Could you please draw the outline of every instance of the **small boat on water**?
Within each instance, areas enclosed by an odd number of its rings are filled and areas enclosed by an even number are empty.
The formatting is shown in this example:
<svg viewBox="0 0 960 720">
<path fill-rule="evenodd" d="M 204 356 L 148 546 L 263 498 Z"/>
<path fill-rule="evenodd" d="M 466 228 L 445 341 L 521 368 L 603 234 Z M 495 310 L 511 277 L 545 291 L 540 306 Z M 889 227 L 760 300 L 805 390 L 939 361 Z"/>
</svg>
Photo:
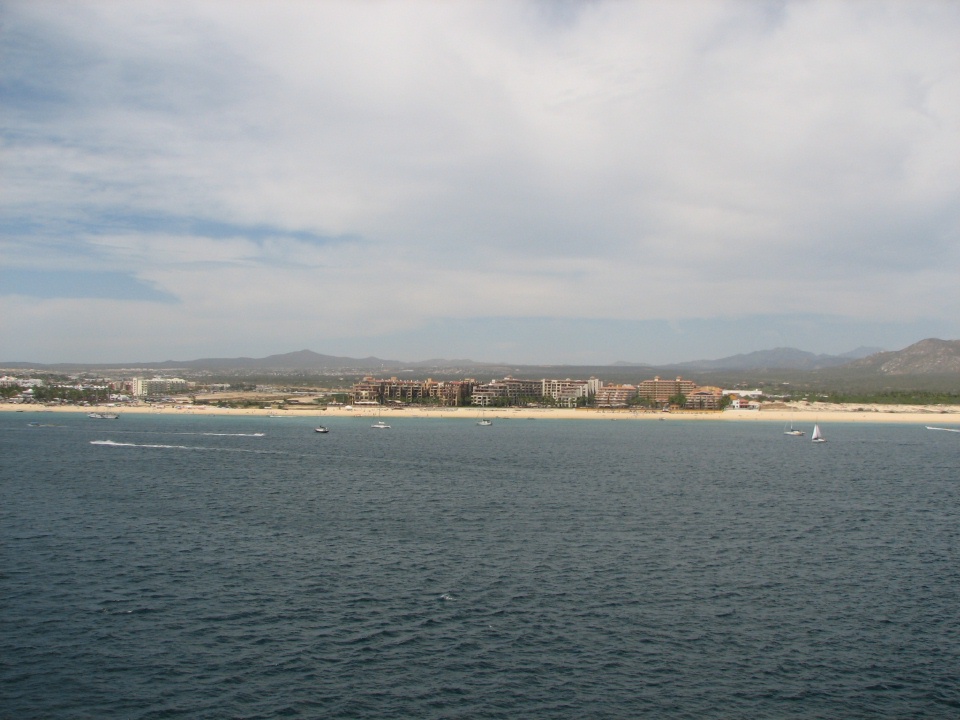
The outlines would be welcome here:
<svg viewBox="0 0 960 720">
<path fill-rule="evenodd" d="M 324 426 L 317 426 L 319 427 L 315 428 L 315 432 L 318 433 L 324 434 L 329 433 L 329 429 Z"/>
<path fill-rule="evenodd" d="M 794 429 L 792 422 L 789 426 L 789 428 L 785 425 L 784 434 L 790 436 L 804 436 L 805 432 L 801 430 Z"/>
<path fill-rule="evenodd" d="M 479 426 L 492 426 L 493 422 L 492 420 L 486 419 L 479 419 L 476 424 Z"/>
<path fill-rule="evenodd" d="M 960 429 L 952 428 L 941 427 L 931 426 L 926 426 L 926 429 L 930 430 L 941 431 L 960 433 Z"/>
<path fill-rule="evenodd" d="M 120 415 L 113 413 L 109 413 L 93 412 L 88 414 L 88 417 L 94 419 L 118 419 Z"/>
<path fill-rule="evenodd" d="M 371 428 L 376 429 L 390 429 L 390 425 L 386 423 L 382 420 L 381 415 L 383 407 L 382 408 L 382 404 L 378 409 L 377 415 L 378 419 L 376 423 L 371 426 Z"/>
<path fill-rule="evenodd" d="M 815 424 L 811 440 L 815 443 L 823 443 L 827 441 L 823 436 L 818 424 Z"/>
</svg>

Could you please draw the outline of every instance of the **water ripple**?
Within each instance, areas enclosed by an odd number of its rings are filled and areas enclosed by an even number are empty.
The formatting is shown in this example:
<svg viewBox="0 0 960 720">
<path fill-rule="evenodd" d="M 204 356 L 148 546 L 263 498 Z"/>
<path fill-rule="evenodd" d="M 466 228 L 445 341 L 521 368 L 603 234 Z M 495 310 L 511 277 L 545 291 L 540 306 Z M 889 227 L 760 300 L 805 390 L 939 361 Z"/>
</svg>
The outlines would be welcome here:
<svg viewBox="0 0 960 720">
<path fill-rule="evenodd" d="M 0 534 L 3 550 L 0 716 L 22 718 L 419 717 L 509 718 L 954 717 L 960 707 L 960 570 L 956 566 L 959 459 L 942 435 L 898 426 L 833 427 L 828 448 L 783 442 L 780 427 L 666 423 L 516 423 L 509 433 L 475 433 L 472 423 L 397 420 L 389 437 L 347 419 L 319 444 L 309 423 L 284 423 L 263 435 L 254 419 L 148 418 L 123 420 L 136 442 L 107 442 L 79 421 L 55 433 L 16 431 L 3 435 Z M 193 446 L 168 443 L 164 437 L 183 434 L 200 437 Z"/>
</svg>

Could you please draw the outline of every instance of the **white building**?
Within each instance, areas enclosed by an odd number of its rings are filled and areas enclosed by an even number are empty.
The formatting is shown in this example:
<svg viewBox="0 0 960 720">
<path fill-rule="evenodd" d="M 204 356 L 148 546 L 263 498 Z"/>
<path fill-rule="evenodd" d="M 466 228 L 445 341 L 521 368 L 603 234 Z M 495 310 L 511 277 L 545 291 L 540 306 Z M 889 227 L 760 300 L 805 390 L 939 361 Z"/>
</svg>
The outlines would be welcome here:
<svg viewBox="0 0 960 720">
<path fill-rule="evenodd" d="M 131 394 L 136 397 L 141 397 L 157 395 L 167 395 L 185 392 L 189 386 L 188 382 L 180 378 L 171 378 L 155 377 L 150 379 L 138 378 L 133 378 L 130 384 Z"/>
</svg>

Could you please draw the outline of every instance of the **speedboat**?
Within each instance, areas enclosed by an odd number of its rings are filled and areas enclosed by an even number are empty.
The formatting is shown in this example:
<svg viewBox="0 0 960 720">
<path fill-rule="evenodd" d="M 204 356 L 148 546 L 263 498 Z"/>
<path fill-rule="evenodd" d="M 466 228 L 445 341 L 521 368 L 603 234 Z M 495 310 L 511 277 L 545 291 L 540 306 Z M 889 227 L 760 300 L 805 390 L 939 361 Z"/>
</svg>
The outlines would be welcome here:
<svg viewBox="0 0 960 720">
<path fill-rule="evenodd" d="M 329 433 L 329 430 L 324 426 L 317 426 L 319 427 L 315 428 L 315 432 L 318 433 L 324 434 Z"/>
<path fill-rule="evenodd" d="M 118 419 L 119 415 L 118 414 L 108 413 L 93 412 L 88 414 L 88 417 L 94 419 Z"/>
</svg>

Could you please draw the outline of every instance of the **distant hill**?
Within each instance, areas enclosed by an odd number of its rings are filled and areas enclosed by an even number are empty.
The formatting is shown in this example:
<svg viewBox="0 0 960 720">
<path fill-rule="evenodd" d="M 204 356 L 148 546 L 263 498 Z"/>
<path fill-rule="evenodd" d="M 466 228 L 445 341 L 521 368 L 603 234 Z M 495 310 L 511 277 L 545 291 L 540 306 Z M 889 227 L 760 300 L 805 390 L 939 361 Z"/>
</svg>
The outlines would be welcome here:
<svg viewBox="0 0 960 720">
<path fill-rule="evenodd" d="M 681 363 L 671 366 L 686 372 L 732 370 L 740 371 L 747 370 L 815 370 L 846 365 L 856 358 L 861 358 L 877 351 L 872 348 L 862 348 L 840 355 L 815 354 L 794 348 L 776 348 L 727 357 L 715 360 L 700 360 Z"/>
<path fill-rule="evenodd" d="M 880 352 L 847 364 L 846 369 L 877 373 L 883 375 L 937 375 L 960 374 L 960 340 L 945 340 L 930 338 L 916 343 L 900 351 Z"/>
<path fill-rule="evenodd" d="M 61 363 L 48 365 L 36 363 L 2 363 L 3 367 L 14 369 L 43 369 L 64 372 L 128 369 L 133 370 L 161 370 L 252 371 L 264 371 L 317 372 L 325 370 L 349 370 L 365 372 L 373 372 L 385 368 L 395 369 L 405 365 L 399 361 L 372 357 L 354 358 L 324 355 L 308 350 L 273 355 L 262 358 L 239 357 L 233 358 L 206 358 L 191 360 L 169 360 L 153 362 L 95 364 L 83 363 Z"/>
<path fill-rule="evenodd" d="M 169 361 L 179 367 L 198 369 L 239 369 L 316 371 L 326 368 L 345 368 L 375 370 L 386 366 L 395 367 L 401 363 L 395 360 L 387 360 L 374 357 L 354 358 L 324 355 L 308 350 L 302 350 L 293 352 L 273 355 L 262 358 L 210 358 L 179 362 Z"/>
<path fill-rule="evenodd" d="M 878 347 L 870 347 L 862 346 L 854 350 L 844 353 L 836 357 L 849 359 L 850 360 L 861 359 L 880 352 L 884 352 L 884 348 Z"/>
<path fill-rule="evenodd" d="M 714 360 L 701 360 L 661 366 L 623 362 L 602 366 L 522 365 L 477 362 L 466 359 L 433 359 L 413 362 L 384 359 L 376 357 L 356 358 L 326 355 L 304 350 L 264 357 L 210 358 L 181 361 L 97 364 L 70 363 L 47 365 L 26 362 L 0 363 L 0 367 L 12 369 L 43 369 L 56 372 L 123 370 L 145 372 L 153 370 L 259 373 L 372 374 L 428 373 L 434 377 L 457 376 L 496 376 L 511 374 L 517 377 L 604 377 L 607 381 L 635 382 L 638 372 L 647 376 L 657 374 L 707 375 L 712 382 L 747 381 L 750 377 L 770 381 L 795 373 L 824 378 L 878 378 L 896 376 L 949 376 L 960 372 L 960 340 L 926 339 L 897 352 L 875 352 L 876 348 L 862 348 L 840 355 L 815 354 L 792 348 L 778 348 L 742 354 Z"/>
</svg>

